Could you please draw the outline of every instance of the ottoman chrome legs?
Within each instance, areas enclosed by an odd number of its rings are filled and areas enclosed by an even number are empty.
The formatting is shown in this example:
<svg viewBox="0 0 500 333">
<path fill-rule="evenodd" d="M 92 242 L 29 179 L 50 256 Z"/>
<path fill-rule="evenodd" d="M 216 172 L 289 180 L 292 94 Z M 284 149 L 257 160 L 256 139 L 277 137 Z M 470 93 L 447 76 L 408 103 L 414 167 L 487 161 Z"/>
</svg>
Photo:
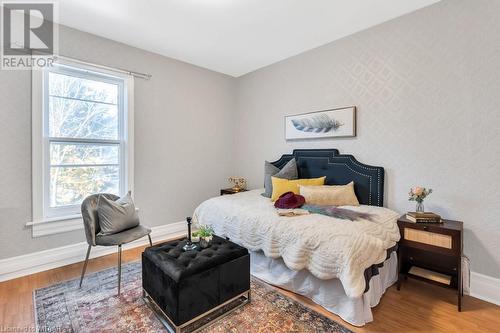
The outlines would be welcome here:
<svg viewBox="0 0 500 333">
<path fill-rule="evenodd" d="M 235 310 L 243 306 L 251 301 L 251 291 L 248 290 L 236 296 L 206 312 L 178 326 L 173 323 L 172 321 L 146 291 L 143 288 L 143 298 L 145 302 L 153 311 L 165 327 L 170 333 L 193 333 L 198 331 L 213 323 L 213 322 L 226 316 Z M 201 323 L 200 325 L 192 325 L 199 321 L 201 322 L 204 318 L 218 310 L 223 310 L 223 307 L 231 304 L 232 303 L 236 304 L 228 310 L 222 312 L 214 317 L 209 319 L 206 323 Z M 190 330 L 191 325 L 195 326 Z"/>
</svg>

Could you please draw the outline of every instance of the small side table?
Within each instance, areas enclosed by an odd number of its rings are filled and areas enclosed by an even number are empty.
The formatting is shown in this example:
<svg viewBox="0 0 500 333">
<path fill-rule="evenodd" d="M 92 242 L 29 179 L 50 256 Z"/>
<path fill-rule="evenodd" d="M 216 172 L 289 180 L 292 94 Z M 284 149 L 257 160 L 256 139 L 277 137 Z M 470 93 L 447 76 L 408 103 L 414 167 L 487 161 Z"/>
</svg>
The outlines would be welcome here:
<svg viewBox="0 0 500 333">
<path fill-rule="evenodd" d="M 220 195 L 229 195 L 238 193 L 248 191 L 245 189 L 236 190 L 232 188 L 227 188 L 225 189 L 221 189 L 220 191 Z"/>
<path fill-rule="evenodd" d="M 463 292 L 462 269 L 461 264 L 463 248 L 463 222 L 450 220 L 443 220 L 443 223 L 415 223 L 408 220 L 403 215 L 398 221 L 398 226 L 400 231 L 401 237 L 398 250 L 398 275 L 397 289 L 399 290 L 401 286 L 402 278 L 406 279 L 408 277 L 419 279 L 441 286 L 457 290 L 458 298 L 458 311 L 461 312 L 461 307 Z"/>
</svg>

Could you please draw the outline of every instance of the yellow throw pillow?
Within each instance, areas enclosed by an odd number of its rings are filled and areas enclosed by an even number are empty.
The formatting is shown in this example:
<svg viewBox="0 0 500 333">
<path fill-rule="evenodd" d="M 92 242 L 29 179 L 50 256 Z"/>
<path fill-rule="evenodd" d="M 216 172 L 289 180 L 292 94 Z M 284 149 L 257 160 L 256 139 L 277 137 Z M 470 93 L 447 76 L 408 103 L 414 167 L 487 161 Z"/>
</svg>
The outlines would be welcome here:
<svg viewBox="0 0 500 333">
<path fill-rule="evenodd" d="M 354 191 L 354 181 L 346 185 L 335 185 L 327 186 L 329 185 L 317 186 L 299 186 L 300 189 L 299 194 L 304 196 L 306 204 L 321 205 L 329 205 L 342 206 L 346 205 L 355 206 L 359 206 L 359 202 Z"/>
<path fill-rule="evenodd" d="M 282 194 L 290 191 L 296 193 L 294 194 L 299 194 L 299 185 L 318 186 L 323 185 L 326 177 L 323 177 L 307 179 L 298 179 L 290 180 L 274 177 L 272 177 L 272 185 L 273 189 L 271 199 L 272 201 L 276 201 Z"/>
</svg>

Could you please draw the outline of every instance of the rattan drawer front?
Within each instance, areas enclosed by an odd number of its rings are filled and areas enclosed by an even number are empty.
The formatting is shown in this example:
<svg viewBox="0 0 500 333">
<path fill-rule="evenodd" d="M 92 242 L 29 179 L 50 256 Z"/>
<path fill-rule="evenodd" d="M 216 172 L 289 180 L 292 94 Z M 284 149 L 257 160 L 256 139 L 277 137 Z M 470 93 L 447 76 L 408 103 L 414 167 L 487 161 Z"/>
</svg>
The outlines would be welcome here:
<svg viewBox="0 0 500 333">
<path fill-rule="evenodd" d="M 416 229 L 408 228 L 404 228 L 404 239 L 411 241 L 417 242 L 444 248 L 452 249 L 452 236 L 448 235 L 434 233 L 426 231 Z"/>
</svg>

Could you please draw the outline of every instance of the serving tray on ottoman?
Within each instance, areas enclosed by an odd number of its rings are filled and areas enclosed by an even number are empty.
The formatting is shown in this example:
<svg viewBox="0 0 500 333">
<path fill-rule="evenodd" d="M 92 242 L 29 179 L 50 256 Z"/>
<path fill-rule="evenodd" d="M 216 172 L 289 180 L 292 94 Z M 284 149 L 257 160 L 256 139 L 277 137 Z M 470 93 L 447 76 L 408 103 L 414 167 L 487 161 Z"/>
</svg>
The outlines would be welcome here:
<svg viewBox="0 0 500 333">
<path fill-rule="evenodd" d="M 171 241 L 146 248 L 142 255 L 142 278 L 144 298 L 146 302 L 155 312 L 167 329 L 176 333 L 197 331 L 215 320 L 250 301 L 250 257 L 247 249 L 220 237 L 214 236 L 209 248 L 187 251 L 183 251 L 186 240 Z"/>
</svg>

